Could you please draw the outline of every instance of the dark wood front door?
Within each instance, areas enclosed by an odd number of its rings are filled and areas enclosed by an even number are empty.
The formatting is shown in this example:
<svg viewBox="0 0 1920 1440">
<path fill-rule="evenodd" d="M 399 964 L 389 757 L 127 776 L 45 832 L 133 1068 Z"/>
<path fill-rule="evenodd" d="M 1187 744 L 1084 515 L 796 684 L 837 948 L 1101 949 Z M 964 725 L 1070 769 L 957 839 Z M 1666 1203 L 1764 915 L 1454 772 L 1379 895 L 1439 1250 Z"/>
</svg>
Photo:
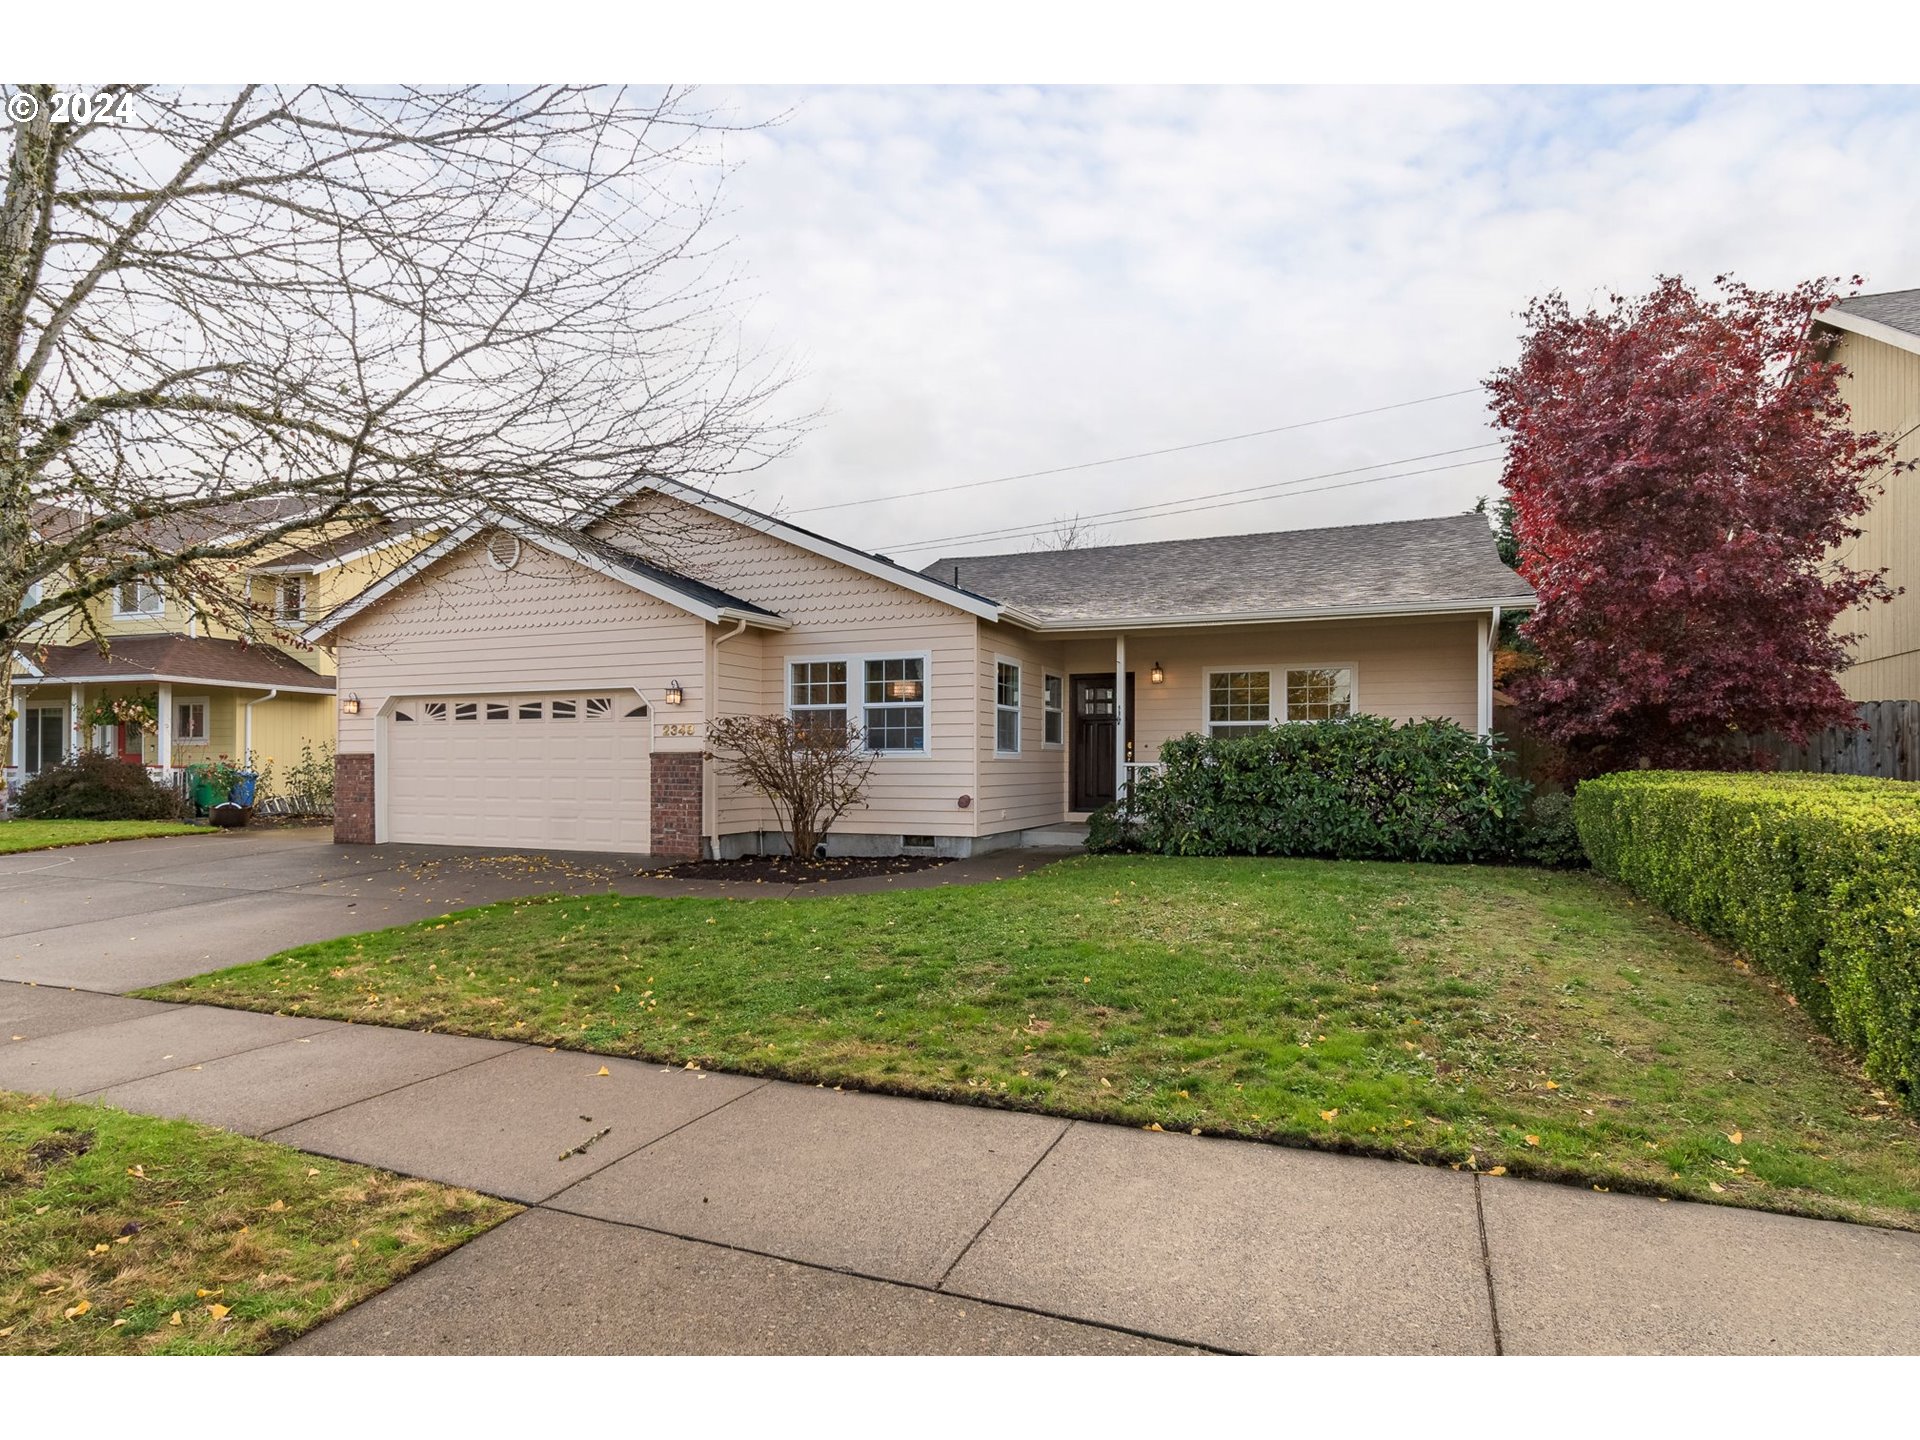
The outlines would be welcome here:
<svg viewBox="0 0 1920 1440">
<path fill-rule="evenodd" d="M 1116 750 L 1117 736 L 1114 674 L 1110 673 L 1071 676 L 1071 732 L 1069 750 L 1070 810 L 1091 811 L 1114 801 L 1116 793 Z M 1130 672 L 1126 675 L 1125 740 L 1127 757 L 1132 758 L 1134 735 L 1134 675 Z"/>
</svg>

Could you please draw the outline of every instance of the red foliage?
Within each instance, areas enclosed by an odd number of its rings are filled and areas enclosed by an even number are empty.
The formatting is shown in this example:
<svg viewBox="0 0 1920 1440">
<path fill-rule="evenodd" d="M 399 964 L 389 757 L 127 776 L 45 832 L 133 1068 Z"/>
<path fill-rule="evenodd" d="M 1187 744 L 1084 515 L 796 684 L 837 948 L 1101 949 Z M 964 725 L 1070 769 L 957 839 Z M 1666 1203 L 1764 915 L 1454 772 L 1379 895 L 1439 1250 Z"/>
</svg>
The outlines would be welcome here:
<svg viewBox="0 0 1920 1440">
<path fill-rule="evenodd" d="M 1770 730 L 1798 740 L 1829 725 L 1856 723 L 1836 678 L 1853 637 L 1832 625 L 1847 610 L 1891 595 L 1881 573 L 1852 569 L 1829 555 L 1852 539 L 1892 460 L 1887 437 L 1853 432 L 1836 384 L 1843 371 L 1810 336 L 1809 324 L 1837 295 L 1826 279 L 1771 293 L 1717 277 L 1718 294 L 1704 298 L 1679 278 L 1662 277 L 1651 294 L 1575 315 L 1558 292 L 1528 306 L 1521 359 L 1487 381 L 1495 417 L 1510 439 L 1503 485 L 1514 503 L 1521 570 L 1538 590 L 1541 604 L 1522 631 L 1542 655 L 1538 670 L 1513 676 L 1510 693 L 1535 731 L 1563 748 L 1579 775 L 1626 767 L 1746 768 L 1753 764 L 1747 738 Z"/>
</svg>

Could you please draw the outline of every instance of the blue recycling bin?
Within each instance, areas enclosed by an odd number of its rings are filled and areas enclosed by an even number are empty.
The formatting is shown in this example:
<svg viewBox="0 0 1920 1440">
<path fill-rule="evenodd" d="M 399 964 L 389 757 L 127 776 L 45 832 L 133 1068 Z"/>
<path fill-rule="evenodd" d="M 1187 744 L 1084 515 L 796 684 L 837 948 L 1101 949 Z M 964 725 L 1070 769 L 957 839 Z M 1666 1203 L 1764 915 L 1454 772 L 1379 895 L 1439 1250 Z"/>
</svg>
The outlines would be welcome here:
<svg viewBox="0 0 1920 1440">
<path fill-rule="evenodd" d="M 245 771 L 240 773 L 232 786 L 228 797 L 231 802 L 244 807 L 253 805 L 258 781 L 258 776 L 256 772 Z"/>
</svg>

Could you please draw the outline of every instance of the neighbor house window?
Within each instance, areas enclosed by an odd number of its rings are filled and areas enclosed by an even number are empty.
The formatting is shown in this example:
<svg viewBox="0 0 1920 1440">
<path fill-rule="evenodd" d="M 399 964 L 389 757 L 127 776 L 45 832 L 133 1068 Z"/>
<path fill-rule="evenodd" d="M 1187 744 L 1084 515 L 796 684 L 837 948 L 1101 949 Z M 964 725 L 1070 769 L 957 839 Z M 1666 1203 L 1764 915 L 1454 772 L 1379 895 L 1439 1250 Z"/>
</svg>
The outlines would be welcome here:
<svg viewBox="0 0 1920 1440">
<path fill-rule="evenodd" d="M 1063 678 L 1055 675 L 1043 675 L 1043 744 L 1047 746 L 1058 746 L 1063 744 L 1064 728 L 1063 698 Z"/>
<path fill-rule="evenodd" d="M 1268 728 L 1273 719 L 1272 702 L 1272 675 L 1268 670 L 1224 670 L 1210 672 L 1207 678 L 1207 721 L 1209 734 L 1222 737 L 1249 734 Z"/>
<path fill-rule="evenodd" d="M 158 588 L 146 580 L 129 580 L 121 583 L 115 591 L 114 612 L 116 616 L 146 616 L 159 615 L 163 609 L 163 599 Z"/>
<path fill-rule="evenodd" d="M 301 619 L 305 611 L 306 577 L 299 575 L 287 575 L 280 578 L 277 588 L 277 616 L 282 619 Z"/>
<path fill-rule="evenodd" d="M 923 656 L 864 660 L 863 720 L 865 748 L 878 752 L 924 752 L 926 747 L 926 682 Z"/>
<path fill-rule="evenodd" d="M 1347 717 L 1352 712 L 1352 692 L 1351 671 L 1345 668 L 1325 667 L 1288 669 L 1285 673 L 1285 718 L 1290 721 L 1308 721 Z"/>
<path fill-rule="evenodd" d="M 1021 746 L 1021 667 L 1014 663 L 999 660 L 996 666 L 996 728 L 995 745 L 996 753 L 1010 755 L 1019 753 Z"/>
<path fill-rule="evenodd" d="M 205 698 L 176 700 L 174 707 L 174 742 L 181 744 L 206 744 L 208 739 L 208 703 Z"/>
<path fill-rule="evenodd" d="M 59 765 L 65 757 L 68 732 L 65 708 L 49 707 L 34 707 L 24 710 L 24 756 L 26 773 L 35 774 L 44 768 Z"/>
</svg>

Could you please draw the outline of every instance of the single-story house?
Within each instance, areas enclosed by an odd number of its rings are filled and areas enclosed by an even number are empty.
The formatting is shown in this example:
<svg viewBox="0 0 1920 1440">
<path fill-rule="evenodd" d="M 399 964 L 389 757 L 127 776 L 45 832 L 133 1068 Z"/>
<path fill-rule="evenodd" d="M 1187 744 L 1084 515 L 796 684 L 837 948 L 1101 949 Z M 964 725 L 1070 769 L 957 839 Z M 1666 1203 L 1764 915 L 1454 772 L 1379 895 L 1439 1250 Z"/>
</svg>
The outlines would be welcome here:
<svg viewBox="0 0 1920 1440">
<path fill-rule="evenodd" d="M 711 493 L 652 480 L 566 533 L 479 522 L 451 531 L 306 632 L 336 649 L 340 703 L 336 838 L 346 842 L 397 841 L 730 857 L 778 850 L 784 841 L 765 799 L 732 783 L 704 754 L 707 720 L 729 714 L 824 712 L 858 722 L 877 757 L 865 806 L 847 814 L 829 838 L 833 852 L 966 854 L 1033 841 L 1104 806 L 1167 738 L 1367 711 L 1402 721 L 1445 716 L 1483 734 L 1491 728 L 1492 652 L 1501 611 L 1532 606 L 1531 588 L 1500 561 L 1486 519 L 1475 515 L 1025 554 L 951 556 L 917 571 Z"/>
</svg>

